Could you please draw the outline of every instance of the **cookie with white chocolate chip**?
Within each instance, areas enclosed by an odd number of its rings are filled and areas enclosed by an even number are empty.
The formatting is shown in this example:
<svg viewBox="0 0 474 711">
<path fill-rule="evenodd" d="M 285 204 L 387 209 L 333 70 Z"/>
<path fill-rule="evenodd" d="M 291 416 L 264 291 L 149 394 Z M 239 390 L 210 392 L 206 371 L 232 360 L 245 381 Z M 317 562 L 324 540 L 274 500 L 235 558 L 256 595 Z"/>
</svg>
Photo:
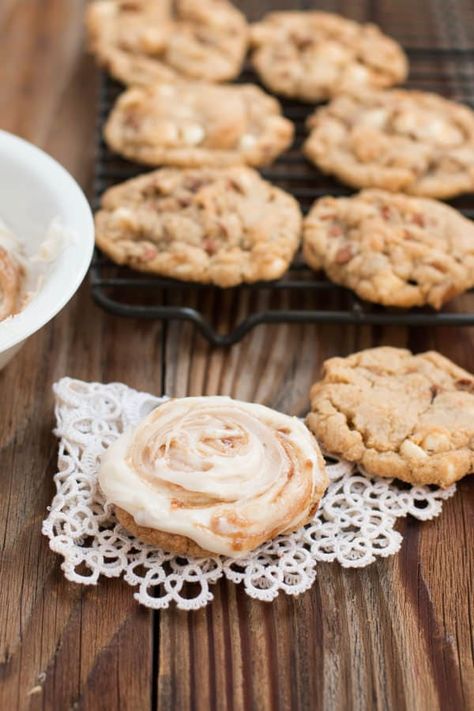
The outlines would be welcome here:
<svg viewBox="0 0 474 711">
<path fill-rule="evenodd" d="M 354 196 L 341 198 L 325 197 L 316 202 L 305 219 L 303 231 L 303 249 L 306 262 L 316 270 L 323 269 L 331 280 L 352 289 L 363 299 L 380 304 L 405 308 L 428 305 L 438 309 L 446 302 L 474 285 L 474 223 L 449 206 L 434 200 L 375 190 L 366 190 Z"/>
<path fill-rule="evenodd" d="M 370 24 L 361 24 L 334 14 L 315 11 L 270 12 L 259 22 L 252 25 L 250 35 L 253 48 L 252 61 L 264 84 L 275 93 L 309 102 L 325 100 L 344 92 L 359 92 L 372 89 L 389 87 L 404 80 L 408 72 L 408 62 L 402 49 L 394 40 L 383 34 L 377 26 Z"/>
<path fill-rule="evenodd" d="M 149 87 L 135 87 L 123 93 L 116 102 L 105 127 L 104 135 L 109 146 L 128 159 L 152 166 L 168 165 L 184 167 L 223 166 L 241 163 L 256 166 L 268 164 L 290 145 L 293 137 L 293 124 L 282 116 L 279 102 L 254 85 L 218 85 L 190 82 L 163 83 Z"/>
<path fill-rule="evenodd" d="M 90 47 L 100 63 L 117 79 L 129 85 L 148 85 L 161 81 L 172 81 L 183 77 L 214 82 L 231 80 L 239 74 L 247 46 L 247 24 L 244 15 L 227 0 L 94 0 L 87 6 L 86 21 Z"/>
<path fill-rule="evenodd" d="M 397 478 L 413 484 L 432 484 L 447 487 L 474 470 L 474 377 L 438 353 L 430 352 L 414 355 L 408 350 L 389 347 L 380 347 L 359 352 L 345 358 L 331 358 L 324 363 L 321 381 L 314 384 L 311 390 L 311 412 L 307 418 L 307 424 L 317 438 L 323 450 L 358 464 L 371 475 Z"/>
<path fill-rule="evenodd" d="M 99 246 L 112 260 L 139 270 L 178 279 L 227 287 L 246 282 L 277 279 L 286 271 L 299 245 L 302 218 L 298 204 L 293 197 L 262 179 L 253 169 L 245 167 L 233 167 L 224 169 L 161 169 L 110 188 L 103 196 L 101 209 L 96 215 L 96 239 Z"/>
<path fill-rule="evenodd" d="M 447 198 L 474 190 L 474 112 L 468 107 L 434 94 L 407 90 L 361 92 L 356 95 L 339 96 L 326 106 L 319 109 L 309 118 L 308 125 L 311 132 L 304 146 L 304 152 L 321 170 L 356 188 L 372 187 L 424 197 Z"/>
</svg>

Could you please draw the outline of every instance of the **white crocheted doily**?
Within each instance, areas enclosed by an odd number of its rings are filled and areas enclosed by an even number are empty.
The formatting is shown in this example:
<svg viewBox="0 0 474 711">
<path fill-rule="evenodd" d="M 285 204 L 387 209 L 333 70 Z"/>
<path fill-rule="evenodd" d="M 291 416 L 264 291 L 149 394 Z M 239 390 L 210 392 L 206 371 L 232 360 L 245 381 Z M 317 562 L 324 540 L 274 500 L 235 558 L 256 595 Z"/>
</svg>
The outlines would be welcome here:
<svg viewBox="0 0 474 711">
<path fill-rule="evenodd" d="M 365 567 L 376 559 L 394 554 L 399 550 L 403 538 L 394 528 L 397 518 L 409 514 L 420 520 L 428 520 L 440 514 L 443 500 L 455 494 L 455 486 L 445 490 L 432 487 L 411 487 L 389 479 L 369 477 L 347 462 L 327 461 L 330 484 L 313 521 L 295 533 L 281 536 L 263 545 L 247 557 L 237 561 L 218 557 L 210 559 L 190 559 L 178 558 L 141 542 L 132 536 L 116 521 L 112 508 L 106 505 L 97 487 L 97 470 L 103 450 L 126 428 L 135 424 L 163 400 L 134 390 L 121 384 L 96 384 L 65 378 L 55 384 L 57 429 L 59 440 L 58 472 L 54 478 L 57 491 L 41 530 L 48 537 L 51 549 L 63 556 L 62 570 L 68 580 L 85 584 L 96 584 L 100 576 L 123 577 L 130 585 L 138 587 L 134 597 L 145 606 L 156 609 L 166 608 L 173 602 L 181 609 L 197 609 L 212 601 L 211 585 L 224 576 L 235 583 L 242 583 L 247 595 L 269 602 L 281 592 L 296 596 L 309 589 L 315 580 L 317 561 L 336 561 L 345 567 Z"/>
</svg>

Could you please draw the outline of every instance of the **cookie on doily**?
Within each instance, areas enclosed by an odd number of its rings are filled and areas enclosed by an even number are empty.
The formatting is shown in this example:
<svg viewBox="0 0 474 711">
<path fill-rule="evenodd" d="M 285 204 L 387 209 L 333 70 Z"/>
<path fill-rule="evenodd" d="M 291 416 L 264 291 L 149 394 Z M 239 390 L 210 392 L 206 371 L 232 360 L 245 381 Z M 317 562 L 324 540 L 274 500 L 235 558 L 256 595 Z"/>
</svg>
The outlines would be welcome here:
<svg viewBox="0 0 474 711">
<path fill-rule="evenodd" d="M 247 23 L 242 13 L 227 0 L 130 0 L 95 0 L 88 5 L 86 19 L 90 47 L 100 63 L 117 79 L 127 84 L 151 84 L 161 81 L 172 81 L 182 76 L 210 81 L 223 81 L 232 79 L 239 74 L 247 46 Z"/>
<path fill-rule="evenodd" d="M 136 269 L 178 279 L 229 287 L 242 283 L 279 278 L 287 269 L 298 247 L 300 239 L 301 217 L 299 206 L 293 197 L 262 179 L 254 170 L 243 166 L 224 169 L 162 169 L 133 179 L 107 190 L 102 199 L 102 208 L 96 215 L 96 240 L 100 248 L 117 263 L 126 264 Z"/>
<path fill-rule="evenodd" d="M 440 514 L 444 500 L 453 495 L 455 486 L 445 490 L 428 487 L 400 487 L 395 480 L 367 476 L 352 463 L 328 461 L 326 465 L 329 485 L 314 518 L 295 532 L 278 536 L 247 555 L 236 559 L 219 556 L 200 558 L 177 557 L 135 537 L 118 522 L 113 507 L 105 501 L 96 479 L 104 453 L 123 433 L 137 426 L 152 411 L 163 404 L 164 400 L 146 393 L 138 392 L 120 383 L 88 383 L 64 377 L 54 388 L 56 399 L 56 433 L 59 439 L 58 470 L 54 477 L 57 493 L 50 506 L 42 530 L 48 538 L 51 549 L 63 557 L 61 567 L 67 579 L 78 584 L 95 585 L 101 577 L 121 577 L 136 590 L 133 595 L 138 602 L 153 609 L 165 609 L 173 603 L 182 609 L 197 609 L 208 604 L 214 598 L 210 586 L 223 577 L 242 586 L 247 595 L 262 601 L 271 601 L 281 593 L 294 596 L 306 592 L 315 581 L 317 561 L 336 562 L 345 567 L 365 567 L 378 558 L 396 554 L 403 538 L 395 528 L 396 518 L 411 515 L 422 521 L 429 520 Z"/>
<path fill-rule="evenodd" d="M 343 92 L 359 92 L 373 88 L 385 88 L 404 81 L 408 72 L 408 62 L 402 49 L 395 41 L 382 33 L 377 26 L 370 24 L 360 24 L 335 14 L 314 11 L 273 12 L 251 26 L 252 61 L 264 84 L 275 93 L 310 102 L 324 100 Z"/>
<path fill-rule="evenodd" d="M 152 412 L 133 430 L 127 431 L 109 447 L 103 457 L 98 474 L 98 481 L 107 501 L 116 507 L 117 517 L 124 527 L 143 541 L 179 555 L 205 557 L 217 555 L 239 558 L 280 534 L 294 532 L 313 518 L 328 482 L 324 462 L 315 439 L 301 421 L 261 405 L 242 402 L 226 397 L 192 397 L 170 400 Z"/>
<path fill-rule="evenodd" d="M 372 187 L 402 192 L 422 197 L 446 198 L 474 190 L 474 113 L 470 108 L 432 93 L 406 90 L 375 91 L 337 97 L 328 105 L 317 110 L 308 120 L 310 134 L 304 146 L 304 153 L 322 170 L 357 188 Z"/>
<path fill-rule="evenodd" d="M 369 474 L 384 477 L 394 477 L 413 484 L 432 484 L 445 487 L 474 471 L 474 377 L 438 353 L 430 352 L 414 355 L 408 350 L 389 347 L 380 347 L 362 351 L 345 358 L 331 358 L 324 363 L 322 380 L 313 385 L 311 392 L 311 412 L 307 418 L 307 424 L 326 451 L 358 464 Z"/>
<path fill-rule="evenodd" d="M 252 85 L 220 85 L 181 81 L 172 83 L 162 83 L 148 87 L 133 87 L 120 96 L 111 112 L 104 129 L 105 139 L 112 149 L 131 160 L 153 166 L 167 165 L 183 167 L 224 166 L 241 163 L 256 166 L 268 164 L 289 146 L 293 137 L 293 124 L 281 115 L 281 108 L 277 100 L 264 93 L 259 87 Z"/>
<path fill-rule="evenodd" d="M 366 190 L 355 196 L 342 198 L 324 197 L 316 202 L 305 219 L 303 233 L 303 249 L 306 262 L 314 269 L 323 269 L 330 279 L 354 290 L 361 298 L 388 306 L 410 307 L 428 304 L 437 309 L 445 303 L 474 285 L 474 224 L 453 208 L 434 200 L 375 190 Z"/>
</svg>

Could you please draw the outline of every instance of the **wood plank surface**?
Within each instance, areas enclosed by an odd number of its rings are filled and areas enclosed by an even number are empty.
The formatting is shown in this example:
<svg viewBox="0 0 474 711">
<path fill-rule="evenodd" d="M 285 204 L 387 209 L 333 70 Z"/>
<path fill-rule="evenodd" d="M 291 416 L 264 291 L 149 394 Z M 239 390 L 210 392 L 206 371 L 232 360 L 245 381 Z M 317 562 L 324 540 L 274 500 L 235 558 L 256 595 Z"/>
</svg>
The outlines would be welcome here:
<svg viewBox="0 0 474 711">
<path fill-rule="evenodd" d="M 80 587 L 64 581 L 58 560 L 39 531 L 52 495 L 57 449 L 53 435 L 52 382 L 65 375 L 99 381 L 122 381 L 134 387 L 176 396 L 221 393 L 268 404 L 289 413 L 304 414 L 308 406 L 308 390 L 325 358 L 377 344 L 406 345 L 418 351 L 434 347 L 466 368 L 474 371 L 474 329 L 422 329 L 291 326 L 260 327 L 231 349 L 213 349 L 187 324 L 175 323 L 167 325 L 116 318 L 95 307 L 86 283 L 66 309 L 48 326 L 32 337 L 10 366 L 0 374 L 0 709 L 109 710 L 119 709 L 202 710 L 397 710 L 474 709 L 473 573 L 474 569 L 474 481 L 464 480 L 439 519 L 424 524 L 408 519 L 399 526 L 405 538 L 400 554 L 361 570 L 344 570 L 337 565 L 320 565 L 313 589 L 297 599 L 281 596 L 270 605 L 252 601 L 229 581 L 214 587 L 215 600 L 207 609 L 189 614 L 172 609 L 155 614 L 137 606 L 128 585 L 120 581 L 101 581 L 97 587 Z M 91 192 L 98 73 L 83 49 L 82 0 L 2 0 L 0 7 L 0 127 L 18 133 L 48 150 Z M 431 37 L 448 44 L 454 31 L 466 46 L 473 43 L 468 28 L 453 26 L 453 12 L 441 15 L 446 2 L 326 2 L 317 4 L 363 20 L 369 11 L 390 30 L 390 19 L 405 22 L 407 34 L 422 47 Z M 239 5 L 254 19 L 270 8 L 290 6 L 288 2 L 246 0 Z M 231 318 L 225 299 L 208 305 L 224 328 Z M 467 21 L 473 14 L 470 2 L 449 2 Z M 245 315 L 250 306 L 244 298 L 238 309 Z M 411 12 L 419 19 L 410 25 Z"/>
</svg>

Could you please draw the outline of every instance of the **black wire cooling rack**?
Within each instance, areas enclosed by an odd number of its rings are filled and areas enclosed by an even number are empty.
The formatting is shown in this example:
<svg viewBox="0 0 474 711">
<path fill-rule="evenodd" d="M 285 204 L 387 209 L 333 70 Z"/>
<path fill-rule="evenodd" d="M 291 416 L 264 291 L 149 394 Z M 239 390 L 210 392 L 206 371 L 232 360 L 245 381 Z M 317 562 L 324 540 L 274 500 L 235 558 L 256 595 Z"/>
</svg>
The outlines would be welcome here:
<svg viewBox="0 0 474 711">
<path fill-rule="evenodd" d="M 386 308 L 361 301 L 351 292 L 314 273 L 297 257 L 287 274 L 278 281 L 245 285 L 226 290 L 140 274 L 113 264 L 97 251 L 91 269 L 91 286 L 94 299 L 103 308 L 118 315 L 148 319 L 191 321 L 213 345 L 231 345 L 238 341 L 256 325 L 266 323 L 297 323 L 423 326 L 474 326 L 474 297 L 472 292 L 460 296 L 439 313 L 426 309 L 399 310 Z M 262 171 L 264 177 L 295 196 L 305 214 L 315 199 L 325 195 L 348 195 L 351 191 L 317 170 L 305 160 L 300 149 L 305 136 L 305 120 L 314 107 L 291 101 L 282 101 L 284 114 L 295 123 L 295 141 L 293 146 L 270 167 Z M 411 65 L 408 87 L 436 92 L 474 107 L 474 49 L 414 47 L 406 49 Z M 121 159 L 109 151 L 102 138 L 103 125 L 114 102 L 122 87 L 104 75 L 101 86 L 98 129 L 99 133 L 95 188 L 96 208 L 105 189 L 116 183 L 135 176 L 147 169 Z M 450 202 L 469 218 L 474 219 L 474 195 L 467 195 Z M 225 302 L 227 312 L 233 314 L 230 327 L 226 321 L 224 333 L 220 327 L 219 311 Z M 256 76 L 248 68 L 238 80 L 258 83 Z"/>
</svg>

